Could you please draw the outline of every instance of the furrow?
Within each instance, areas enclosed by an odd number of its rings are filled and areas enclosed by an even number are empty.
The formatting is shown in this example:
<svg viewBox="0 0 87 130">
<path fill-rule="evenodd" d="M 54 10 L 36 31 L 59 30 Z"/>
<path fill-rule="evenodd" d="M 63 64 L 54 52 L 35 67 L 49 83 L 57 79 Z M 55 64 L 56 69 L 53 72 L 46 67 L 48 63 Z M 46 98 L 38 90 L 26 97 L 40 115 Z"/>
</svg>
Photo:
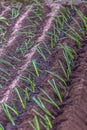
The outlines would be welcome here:
<svg viewBox="0 0 87 130">
<path fill-rule="evenodd" d="M 28 15 L 30 11 L 31 13 L 31 11 L 33 8 L 33 6 L 29 6 L 31 7 L 18 19 L 16 24 L 15 25 L 12 30 L 13 30 L 12 35 L 13 36 L 19 31 L 22 26 L 22 22 Z M 8 44 L 8 46 L 9 46 L 9 45 Z"/>
<path fill-rule="evenodd" d="M 35 39 L 33 36 L 33 39 L 27 38 L 27 35 L 19 35 L 18 39 L 17 37 L 14 43 L 14 46 L 13 44 L 10 46 L 6 48 L 5 47 L 6 51 L 5 55 L 3 54 L 0 58 L 5 60 L 8 61 L 15 66 L 15 69 L 12 68 L 2 64 L 0 64 L 0 67 L 4 68 L 5 71 L 6 69 L 9 73 L 11 75 L 7 77 L 4 73 L 1 73 L 1 76 L 5 76 L 7 80 L 5 83 L 2 79 L 0 83 L 2 84 L 3 88 L 1 89 L 0 96 L 4 94 L 4 93 L 8 88 L 5 86 L 9 86 L 9 85 L 18 74 L 18 70 L 20 70 L 21 66 L 23 66 L 25 64 L 27 55 L 25 58 L 22 54 L 22 56 L 18 53 L 16 53 L 16 49 L 19 48 L 23 47 L 22 44 L 23 46 L 24 42 L 28 42 L 29 39 L 29 42 L 32 42 L 33 40 L 34 44 L 33 46 L 38 43 L 35 42 L 37 38 L 41 35 L 42 31 L 44 28 L 45 23 L 46 23 L 51 15 L 50 16 L 51 8 L 50 11 L 47 9 L 46 8 L 46 13 L 50 14 L 49 15 L 49 18 L 47 15 L 46 17 L 44 12 L 44 16 L 43 18 L 42 16 L 42 21 L 44 21 L 44 23 L 40 28 L 40 23 L 42 23 L 40 20 L 39 22 L 37 18 L 36 22 L 38 23 L 36 30 L 34 31 L 35 37 Z M 25 19 L 23 24 L 23 27 L 25 27 L 25 25 L 28 27 L 28 25 L 31 26 L 29 23 L 30 22 Z M 13 60 L 12 58 L 10 59 L 9 60 L 8 56 L 12 57 L 16 56 L 15 57 L 19 59 L 19 61 Z M 25 56 L 28 52 L 29 51 L 30 53 L 30 50 L 32 47 L 28 48 L 30 49 L 27 49 L 28 50 L 26 54 L 24 54 Z M 40 30 L 38 33 L 38 26 Z M 27 31 L 29 30 L 30 31 L 31 29 L 30 27 L 30 29 L 28 28 Z M 22 29 L 22 31 L 26 31 L 24 30 Z M 31 17 L 31 15 L 28 16 Z M 44 19 L 47 18 L 46 20 Z"/>
<path fill-rule="evenodd" d="M 18 73 L 19 74 L 12 82 L 9 86 L 8 89 L 10 90 L 6 90 L 8 91 L 4 94 L 4 98 L 2 100 L 1 98 L 0 104 L 4 103 L 2 102 L 7 102 L 9 98 L 10 94 L 11 92 L 12 94 L 13 88 L 15 88 L 16 85 L 17 87 L 20 81 L 20 78 L 23 74 L 25 70 L 26 70 L 28 66 L 31 62 L 32 61 L 32 57 L 35 55 L 36 51 L 36 47 L 41 44 L 41 41 L 44 41 L 46 37 L 46 34 L 45 33 L 49 31 L 49 30 L 52 26 L 53 22 L 55 19 L 55 17 L 57 13 L 60 9 L 60 5 L 58 3 L 57 5 L 53 5 L 54 7 L 54 9 L 50 15 L 50 17 L 45 26 L 44 27 L 43 31 L 41 36 L 37 38 L 36 43 L 36 45 L 32 48 L 31 49 L 27 55 L 24 57 L 26 58 L 25 63 L 19 70 Z"/>
<path fill-rule="evenodd" d="M 42 34 L 41 37 L 40 36 L 37 42 L 43 41 L 44 38 L 45 40 L 46 34 L 46 33 L 49 29 L 51 25 L 53 20 L 54 20 L 55 15 L 60 8 L 60 5 L 56 4 L 51 4 L 50 7 L 54 9 L 55 7 L 55 11 L 54 11 L 50 14 L 51 18 L 49 20 L 47 25 L 46 25 Z"/>
<path fill-rule="evenodd" d="M 69 96 L 68 101 L 67 99 L 64 107 L 63 110 L 62 108 L 63 114 L 59 115 L 55 120 L 53 124 L 55 124 L 53 125 L 58 127 L 55 127 L 55 130 L 85 130 L 87 129 L 87 73 L 86 75 L 87 69 L 87 55 L 86 57 L 87 53 L 87 47 L 86 42 L 82 42 L 82 48 L 77 51 L 77 55 L 74 61 L 75 63 L 75 68 L 74 66 L 73 70 L 70 80 L 71 78 L 70 83 L 71 84 L 67 86 L 70 88 Z"/>
<path fill-rule="evenodd" d="M 7 48 L 8 47 L 12 45 L 13 45 L 15 40 L 18 36 L 14 34 L 17 33 L 20 29 L 20 28 L 22 25 L 23 20 L 26 18 L 31 11 L 33 7 L 34 6 L 30 6 L 30 8 L 21 16 L 20 17 L 15 25 L 15 28 L 14 26 L 13 31 L 10 37 L 11 37 L 8 42 L 8 43 L 2 46 L 2 48 L 0 48 L 0 57 L 4 52 L 4 55 Z M 17 27 L 17 28 L 16 29 L 16 27 Z"/>
</svg>

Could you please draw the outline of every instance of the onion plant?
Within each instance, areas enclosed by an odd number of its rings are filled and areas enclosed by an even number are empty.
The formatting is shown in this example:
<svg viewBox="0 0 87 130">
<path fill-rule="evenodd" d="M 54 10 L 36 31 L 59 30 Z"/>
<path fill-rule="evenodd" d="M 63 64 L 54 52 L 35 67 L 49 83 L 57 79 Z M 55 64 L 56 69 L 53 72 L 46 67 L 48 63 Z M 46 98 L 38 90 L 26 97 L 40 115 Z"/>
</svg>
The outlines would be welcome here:
<svg viewBox="0 0 87 130">
<path fill-rule="evenodd" d="M 4 45 L 2 44 L 5 43 L 7 41 L 5 37 L 6 32 L 2 32 L 1 34 L 1 38 L 0 45 Z"/>
<path fill-rule="evenodd" d="M 82 39 L 82 38 L 80 34 L 72 27 L 68 24 L 67 25 L 72 32 L 72 34 L 77 36 L 81 41 Z"/>
<path fill-rule="evenodd" d="M 7 40 L 5 37 L 6 32 L 2 32 L 1 36 L 2 36 L 0 43 L 1 44 L 5 43 Z"/>
<path fill-rule="evenodd" d="M 84 29 L 74 17 L 71 17 L 75 24 L 79 27 L 79 31 L 82 35 L 84 38 L 85 34 L 85 30 Z"/>
<path fill-rule="evenodd" d="M 7 78 L 1 75 L 0 76 L 0 80 L 3 80 L 7 82 L 9 80 Z"/>
<path fill-rule="evenodd" d="M 71 74 L 72 70 L 72 63 L 67 54 L 68 53 L 66 53 L 63 51 L 64 58 L 66 62 L 67 66 L 67 73 L 68 79 Z"/>
<path fill-rule="evenodd" d="M 34 45 L 34 41 L 30 41 L 30 39 L 28 42 L 24 42 L 23 45 L 24 49 L 26 52 L 27 54 L 28 52 L 28 50 Z"/>
<path fill-rule="evenodd" d="M 5 36 L 6 32 L 6 28 L 5 27 L 1 25 L 0 28 L 0 34 L 1 36 L 0 47 L 6 40 Z"/>
<path fill-rule="evenodd" d="M 37 9 L 32 10 L 32 13 L 40 20 L 42 20 L 42 15 L 43 13 L 40 7 L 35 8 Z"/>
<path fill-rule="evenodd" d="M 0 71 L 7 75 L 8 76 L 10 76 L 10 73 L 4 69 L 0 67 Z"/>
<path fill-rule="evenodd" d="M 66 53 L 67 53 L 67 54 L 71 60 L 73 60 L 76 53 L 76 51 L 72 48 L 66 44 L 60 44 L 59 43 L 58 48 L 61 49 Z"/>
<path fill-rule="evenodd" d="M 30 31 L 20 31 L 15 34 L 18 35 L 22 35 L 20 34 L 25 35 L 26 35 L 27 38 L 32 39 L 33 39 L 35 35 L 34 32 L 29 30 Z M 30 42 L 31 46 L 33 42 Z"/>
<path fill-rule="evenodd" d="M 75 9 L 74 8 L 73 0 L 70 0 L 70 3 L 71 9 Z"/>
<path fill-rule="evenodd" d="M 67 67 L 66 71 L 67 70 L 66 72 L 63 66 L 61 62 L 60 65 L 64 73 L 66 78 L 69 80 L 69 77 L 71 74 L 73 64 L 73 60 L 76 53 L 74 49 L 65 44 L 61 45 L 61 44 L 57 47 L 63 50 L 63 55 L 66 62 Z"/>
<path fill-rule="evenodd" d="M 67 80 L 69 80 L 69 76 L 68 78 L 69 75 L 68 75 L 66 70 L 64 66 L 60 60 L 58 62 L 63 72 L 65 77 L 66 77 Z"/>
<path fill-rule="evenodd" d="M 55 18 L 55 22 L 56 32 L 59 36 L 60 35 L 60 31 L 61 32 L 59 28 L 59 25 L 57 21 L 57 18 Z M 58 38 L 59 40 L 59 37 Z"/>
<path fill-rule="evenodd" d="M 39 70 L 37 66 L 36 60 L 32 60 L 33 65 L 37 76 L 39 76 Z"/>
<path fill-rule="evenodd" d="M 41 56 L 44 60 L 45 61 L 46 61 L 46 57 L 42 50 L 40 46 L 37 46 L 36 51 L 37 49 L 37 51 Z"/>
<path fill-rule="evenodd" d="M 26 101 L 23 101 L 22 97 L 18 89 L 16 88 L 15 87 L 15 91 L 17 94 L 22 107 L 23 107 L 24 110 L 26 107 Z"/>
<path fill-rule="evenodd" d="M 34 102 L 40 107 L 43 112 L 45 112 L 45 114 L 46 114 L 52 118 L 54 119 L 54 117 L 45 106 L 41 100 L 40 97 L 35 98 L 37 97 L 33 97 Z"/>
<path fill-rule="evenodd" d="M 40 1 L 41 0 L 30 0 L 30 4 L 32 4 L 39 7 L 42 7 L 42 5 Z"/>
<path fill-rule="evenodd" d="M 48 116 L 46 114 L 45 117 L 45 124 L 41 119 L 40 122 L 44 127 L 46 130 L 48 130 L 52 129 L 52 124 Z"/>
<path fill-rule="evenodd" d="M 24 52 L 23 48 L 20 47 L 19 49 L 17 46 L 15 53 L 18 54 L 18 53 L 22 56 L 24 56 Z"/>
<path fill-rule="evenodd" d="M 29 123 L 32 127 L 34 130 L 41 130 L 40 127 L 38 119 L 36 115 L 35 114 L 33 121 L 33 123 L 29 122 Z"/>
<path fill-rule="evenodd" d="M 31 17 L 27 17 L 27 19 L 31 25 L 32 29 L 36 30 L 36 28 L 37 22 L 33 20 L 35 16 Z"/>
<path fill-rule="evenodd" d="M 56 26 L 54 24 L 53 31 L 51 32 L 47 32 L 48 36 L 49 34 L 51 47 L 52 48 L 56 47 L 55 46 L 56 41 L 57 43 L 58 37 L 56 30 Z"/>
<path fill-rule="evenodd" d="M 22 6 L 22 3 L 18 3 L 18 4 L 15 5 L 17 6 L 13 5 L 11 11 L 11 15 L 12 19 L 13 19 L 17 18 L 20 14 L 20 12 L 19 12 Z"/>
<path fill-rule="evenodd" d="M 42 49 L 43 49 L 47 52 L 48 52 L 49 55 L 51 55 L 51 52 L 49 48 L 46 44 L 47 43 L 43 43 Z"/>
<path fill-rule="evenodd" d="M 64 44 L 65 45 L 60 45 L 57 47 L 63 50 L 63 55 L 66 62 L 67 67 L 67 71 L 66 72 L 62 64 L 60 62 L 60 65 L 64 73 L 66 78 L 69 79 L 69 77 L 71 73 L 71 69 L 73 58 L 74 60 L 75 51 L 68 46 Z"/>
<path fill-rule="evenodd" d="M 28 77 L 22 76 L 20 79 L 24 81 L 30 85 L 31 86 L 31 90 L 28 86 L 29 90 L 30 90 L 34 92 L 35 90 L 35 84 L 33 80 L 32 80 Z"/>
<path fill-rule="evenodd" d="M 50 95 L 42 89 L 40 88 L 40 89 L 43 93 L 45 95 L 45 97 L 41 96 L 40 97 L 43 100 L 49 103 L 58 109 L 59 109 L 58 104 L 56 104 L 56 102 L 51 98 Z M 47 97 L 47 98 L 46 98 Z"/>
<path fill-rule="evenodd" d="M 34 109 L 32 109 L 32 113 L 33 112 L 39 117 L 43 120 L 45 120 L 44 115 L 41 114 L 41 113 Z"/>
<path fill-rule="evenodd" d="M 46 72 L 57 78 L 66 86 L 66 81 L 58 74 L 57 73 L 46 70 Z"/>
<path fill-rule="evenodd" d="M 40 122 L 46 129 L 47 130 L 53 129 L 52 128 L 52 124 L 50 119 L 48 115 L 43 115 L 39 112 L 34 109 L 32 111 L 38 116 L 40 117 Z"/>
<path fill-rule="evenodd" d="M 2 22 L 6 24 L 7 26 L 8 24 L 8 19 L 4 17 L 1 17 L 0 15 L 0 22 Z"/>
<path fill-rule="evenodd" d="M 18 112 L 17 109 L 14 108 L 5 103 L 4 104 L 3 102 L 2 107 L 9 120 L 11 121 L 12 125 L 15 125 L 14 119 L 13 118 L 9 111 L 10 110 L 17 116 L 18 116 Z"/>
<path fill-rule="evenodd" d="M 60 102 L 64 101 L 62 99 L 62 97 L 60 93 L 57 85 L 54 79 L 51 80 L 53 81 L 48 80 L 48 84 L 49 83 L 51 88 L 52 88 L 54 92 L 57 96 Z"/>
<path fill-rule="evenodd" d="M 76 11 L 78 15 L 81 19 L 83 23 L 86 30 L 87 30 L 87 17 L 79 10 L 75 8 Z"/>
<path fill-rule="evenodd" d="M 81 43 L 79 37 L 75 34 L 72 32 L 72 34 L 67 33 L 69 32 L 63 32 L 65 33 L 67 37 L 76 42 L 78 48 L 82 47 L 81 46 Z"/>
<path fill-rule="evenodd" d="M 29 102 L 30 98 L 29 93 L 28 94 L 29 88 L 27 87 L 22 91 L 24 91 L 25 97 L 25 101 L 28 100 Z"/>
<path fill-rule="evenodd" d="M 1 123 L 0 125 L 0 130 L 5 130 L 3 126 L 2 125 Z"/>
<path fill-rule="evenodd" d="M 12 67 L 15 69 L 14 65 L 7 61 L 3 59 L 0 59 L 0 63 L 1 63 L 7 66 Z"/>
<path fill-rule="evenodd" d="M 6 81 L 7 83 L 8 79 L 5 77 L 0 75 L 0 79 Z"/>
<path fill-rule="evenodd" d="M 70 11 L 67 7 L 63 6 L 61 6 L 62 11 L 65 15 L 65 16 L 70 18 Z"/>
<path fill-rule="evenodd" d="M 57 23 L 59 24 L 59 27 L 61 31 L 64 29 L 65 20 L 67 23 L 67 19 L 65 15 L 66 14 L 61 13 L 61 14 L 56 16 Z"/>
<path fill-rule="evenodd" d="M 11 15 L 12 19 L 14 19 L 18 17 L 20 13 L 18 12 L 20 11 L 15 8 L 12 8 L 11 11 Z"/>
<path fill-rule="evenodd" d="M 21 60 L 14 56 L 10 56 L 5 54 L 3 55 L 6 56 L 8 59 L 13 60 L 18 62 L 22 61 Z"/>
</svg>

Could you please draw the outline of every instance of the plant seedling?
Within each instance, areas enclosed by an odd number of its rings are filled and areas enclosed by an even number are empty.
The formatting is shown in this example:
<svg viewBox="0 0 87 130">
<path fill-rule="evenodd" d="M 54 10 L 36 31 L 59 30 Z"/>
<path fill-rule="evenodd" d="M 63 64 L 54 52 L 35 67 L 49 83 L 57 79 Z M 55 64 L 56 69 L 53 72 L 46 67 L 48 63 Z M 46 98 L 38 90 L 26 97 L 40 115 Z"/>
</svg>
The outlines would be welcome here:
<svg viewBox="0 0 87 130">
<path fill-rule="evenodd" d="M 0 124 L 0 130 L 4 130 L 4 126 L 3 128 L 2 124 Z"/>
<path fill-rule="evenodd" d="M 14 65 L 7 61 L 3 59 L 0 59 L 0 63 L 2 63 L 10 67 L 13 67 L 15 69 Z"/>
<path fill-rule="evenodd" d="M 46 130 L 48 130 L 52 129 L 52 124 L 49 117 L 47 116 L 49 115 L 45 115 L 45 123 L 41 120 L 40 122 L 44 127 Z"/>
<path fill-rule="evenodd" d="M 24 52 L 23 48 L 16 48 L 16 53 L 22 55 L 20 56 L 24 56 Z"/>
<path fill-rule="evenodd" d="M 35 71 L 37 76 L 39 76 L 39 71 L 37 67 L 37 64 L 35 60 L 32 61 Z"/>
<path fill-rule="evenodd" d="M 43 103 L 39 97 L 35 98 L 37 97 L 33 97 L 34 102 L 40 107 L 43 111 L 44 112 L 48 115 L 54 119 L 54 117 L 48 110 Z"/>
<path fill-rule="evenodd" d="M 10 109 L 13 113 L 14 112 L 15 115 L 18 116 L 18 112 L 19 111 L 15 110 L 16 109 L 12 107 L 5 103 L 4 104 L 3 102 L 2 107 L 9 120 L 11 121 L 12 125 L 15 125 L 15 123 L 13 118 L 9 111 Z"/>
<path fill-rule="evenodd" d="M 50 71 L 47 70 L 45 71 L 57 78 L 62 82 L 63 82 L 66 87 L 66 82 L 60 75 Z"/>
<path fill-rule="evenodd" d="M 3 76 L 0 76 L 0 79 L 6 81 L 7 83 L 8 79 Z"/>
<path fill-rule="evenodd" d="M 79 31 L 82 35 L 84 38 L 85 34 L 85 31 L 83 27 L 81 27 L 81 26 L 77 20 L 73 17 L 71 17 L 75 24 L 79 27 Z"/>
<path fill-rule="evenodd" d="M 29 123 L 32 127 L 34 130 L 41 130 L 40 127 L 38 119 L 36 115 L 35 114 L 33 121 L 33 123 L 29 122 Z"/>
<path fill-rule="evenodd" d="M 48 115 L 43 115 L 39 112 L 34 109 L 32 111 L 38 116 L 45 122 L 44 125 L 42 123 L 42 121 L 40 121 L 41 123 L 47 130 L 49 128 L 52 129 L 52 124 Z"/>
<path fill-rule="evenodd" d="M 29 102 L 30 98 L 28 92 L 29 88 L 28 87 L 24 89 L 25 97 L 25 101 L 28 100 Z"/>
<path fill-rule="evenodd" d="M 19 15 L 19 10 L 15 9 L 17 8 L 12 8 L 11 13 L 12 19 L 14 19 L 18 17 Z"/>
<path fill-rule="evenodd" d="M 22 107 L 23 107 L 24 110 L 26 107 L 26 102 L 23 102 L 23 100 L 18 89 L 16 88 L 15 87 L 15 91 L 17 94 Z"/>
<path fill-rule="evenodd" d="M 22 76 L 21 79 L 27 83 L 29 83 L 31 86 L 33 93 L 35 90 L 35 85 L 33 80 L 32 80 L 28 77 Z M 29 90 L 31 90 L 30 88 Z"/>
<path fill-rule="evenodd" d="M 33 14 L 40 20 L 42 20 L 42 12 L 41 8 L 37 7 L 36 9 L 32 10 Z"/>
<path fill-rule="evenodd" d="M 58 105 L 56 104 L 56 102 L 48 95 L 48 93 L 44 91 L 43 89 L 40 88 L 40 89 L 43 93 L 45 95 L 45 97 L 41 96 L 40 97 L 43 100 L 53 105 L 53 106 L 55 106 L 56 108 L 59 109 Z M 45 97 L 47 97 L 46 99 Z M 48 98 L 48 99 L 47 99 Z"/>
<path fill-rule="evenodd" d="M 2 22 L 6 24 L 7 26 L 8 24 L 8 19 L 4 17 L 0 17 L 0 22 Z"/>
<path fill-rule="evenodd" d="M 10 73 L 2 68 L 0 68 L 0 71 L 4 73 L 9 76 L 10 76 Z"/>
<path fill-rule="evenodd" d="M 60 102 L 62 102 L 62 100 L 63 102 L 62 97 L 60 93 L 57 85 L 56 84 L 55 80 L 53 78 L 52 81 L 48 80 L 48 82 L 50 85 L 50 86 L 53 90 L 57 96 Z"/>
<path fill-rule="evenodd" d="M 81 44 L 80 40 L 78 36 L 72 32 L 74 34 L 69 34 L 68 32 L 64 32 L 67 36 L 67 37 L 76 42 L 78 48 L 81 48 Z"/>
<path fill-rule="evenodd" d="M 83 23 L 86 30 L 87 30 L 87 17 L 79 10 L 75 8 L 76 11 L 78 15 L 81 19 Z"/>
<path fill-rule="evenodd" d="M 37 46 L 36 51 L 37 49 L 37 51 L 41 56 L 44 60 L 45 61 L 46 61 L 46 57 L 43 52 L 40 46 Z"/>
<path fill-rule="evenodd" d="M 64 74 L 64 75 L 68 81 L 69 80 L 69 76 L 68 78 L 69 74 L 68 76 L 66 70 L 64 67 L 61 61 L 59 59 L 59 64 Z"/>
</svg>

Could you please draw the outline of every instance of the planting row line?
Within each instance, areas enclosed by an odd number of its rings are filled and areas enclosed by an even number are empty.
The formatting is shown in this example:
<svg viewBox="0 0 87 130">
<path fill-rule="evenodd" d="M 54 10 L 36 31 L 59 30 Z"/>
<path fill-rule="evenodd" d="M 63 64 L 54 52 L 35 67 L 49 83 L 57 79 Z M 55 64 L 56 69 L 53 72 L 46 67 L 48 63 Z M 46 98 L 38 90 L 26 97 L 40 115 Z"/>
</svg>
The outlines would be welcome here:
<svg viewBox="0 0 87 130">
<path fill-rule="evenodd" d="M 41 18 L 41 20 L 35 15 L 31 14 L 31 16 L 29 17 L 29 21 L 26 21 L 25 19 L 27 14 L 28 15 L 30 9 L 30 12 L 32 12 L 32 7 L 29 7 L 31 8 L 27 11 L 18 19 L 13 29 L 13 34 L 12 32 L 11 37 L 8 42 L 7 45 L 3 46 L 1 49 L 1 55 L 0 59 L 2 64 L 0 64 L 1 66 L 1 70 L 0 68 L 1 72 L 1 82 L 0 82 L 3 87 L 4 82 L 5 82 L 7 87 L 8 84 L 7 83 L 12 80 L 12 75 L 13 77 L 17 75 L 17 71 L 21 68 L 21 66 L 25 64 L 26 60 L 26 57 L 25 59 L 27 53 L 30 53 L 30 49 L 39 41 L 40 43 L 40 38 L 37 42 L 36 40 L 39 38 L 37 38 L 39 34 L 37 31 L 38 31 L 39 24 L 40 24 L 43 19 L 44 21 L 44 22 L 50 25 L 51 20 L 50 22 L 46 20 L 44 19 L 46 19 L 50 20 L 51 16 L 50 12 L 48 18 L 45 14 L 44 16 L 45 17 Z M 36 7 L 38 8 L 33 9 L 33 12 L 37 10 L 37 15 L 39 15 L 38 12 L 40 9 L 40 7 Z M 15 35 L 15 32 L 16 34 L 19 30 L 20 28 L 21 32 L 19 33 L 24 33 L 25 34 Z M 22 24 L 26 25 L 24 24 L 28 23 L 27 24 L 26 28 L 24 25 L 23 29 L 21 28 Z M 45 32 L 47 30 L 43 27 L 40 28 L 43 28 Z M 25 22 L 26 23 L 22 23 L 24 19 Z M 42 33 L 42 30 L 40 30 L 40 33 Z M 29 22 L 30 21 L 31 21 L 30 24 L 29 26 Z M 44 32 L 43 35 L 45 34 Z M 48 13 L 47 11 L 46 13 Z M 42 17 L 41 15 L 40 17 Z M 23 32 L 21 31 L 23 30 Z M 41 40 L 43 40 L 42 38 Z M 7 76 L 8 74 L 8 78 Z M 38 35 L 35 35 L 36 34 Z"/>
</svg>

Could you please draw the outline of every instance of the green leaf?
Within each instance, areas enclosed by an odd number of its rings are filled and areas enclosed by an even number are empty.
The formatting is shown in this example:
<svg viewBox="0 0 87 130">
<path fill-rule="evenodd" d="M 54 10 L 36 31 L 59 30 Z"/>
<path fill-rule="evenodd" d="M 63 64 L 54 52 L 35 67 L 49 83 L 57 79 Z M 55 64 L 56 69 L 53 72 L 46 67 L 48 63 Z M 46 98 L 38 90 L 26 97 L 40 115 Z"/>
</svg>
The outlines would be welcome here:
<svg viewBox="0 0 87 130">
<path fill-rule="evenodd" d="M 35 71 L 37 76 L 39 76 L 39 73 L 36 62 L 35 60 L 32 61 Z"/>
<path fill-rule="evenodd" d="M 4 130 L 4 128 L 0 123 L 0 130 Z"/>
<path fill-rule="evenodd" d="M 8 66 L 15 68 L 11 63 L 5 60 L 1 59 L 0 58 L 0 63 L 2 63 Z"/>
<path fill-rule="evenodd" d="M 48 72 L 50 74 L 54 76 L 64 83 L 64 85 L 66 85 L 66 81 L 59 75 L 53 72 L 46 70 L 46 72 Z"/>
<path fill-rule="evenodd" d="M 4 17 L 0 17 L 0 22 L 2 22 L 6 24 L 7 26 L 8 24 L 8 19 Z"/>
<path fill-rule="evenodd" d="M 15 90 L 19 98 L 21 104 L 24 110 L 26 107 L 26 105 L 23 101 L 19 91 L 16 87 Z"/>
<path fill-rule="evenodd" d="M 34 124 L 35 130 L 40 130 L 40 127 L 39 122 L 37 116 L 35 116 L 33 122 L 34 120 Z"/>
</svg>

